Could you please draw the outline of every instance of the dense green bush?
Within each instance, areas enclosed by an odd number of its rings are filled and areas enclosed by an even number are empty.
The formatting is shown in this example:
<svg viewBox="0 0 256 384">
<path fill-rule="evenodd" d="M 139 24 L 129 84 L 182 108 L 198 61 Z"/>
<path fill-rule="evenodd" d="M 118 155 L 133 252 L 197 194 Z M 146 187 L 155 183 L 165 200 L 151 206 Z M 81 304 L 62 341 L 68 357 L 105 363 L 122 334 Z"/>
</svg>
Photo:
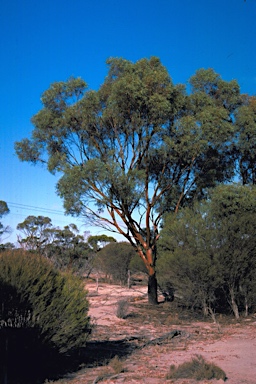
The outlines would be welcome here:
<svg viewBox="0 0 256 384">
<path fill-rule="evenodd" d="M 88 311 L 88 303 L 82 280 L 72 275 L 58 272 L 45 258 L 29 253 L 17 250 L 0 253 L 0 329 L 12 330 L 16 328 L 38 328 L 42 341 L 47 342 L 60 352 L 64 352 L 82 346 L 84 346 L 90 332 L 90 322 L 87 315 Z"/>
<path fill-rule="evenodd" d="M 221 185 L 210 192 L 207 202 L 200 202 L 180 210 L 177 214 L 171 213 L 166 216 L 158 248 L 158 258 L 157 263 L 158 281 L 163 291 L 167 291 L 168 286 L 174 289 L 176 299 L 180 304 L 189 308 L 202 309 L 205 315 L 210 314 L 215 320 L 215 313 L 219 311 L 228 312 L 232 310 L 237 319 L 242 311 L 246 316 L 255 309 L 255 302 L 256 287 L 255 277 L 256 267 L 256 231 L 255 227 L 256 217 L 256 191 L 255 187 L 236 185 Z"/>
</svg>

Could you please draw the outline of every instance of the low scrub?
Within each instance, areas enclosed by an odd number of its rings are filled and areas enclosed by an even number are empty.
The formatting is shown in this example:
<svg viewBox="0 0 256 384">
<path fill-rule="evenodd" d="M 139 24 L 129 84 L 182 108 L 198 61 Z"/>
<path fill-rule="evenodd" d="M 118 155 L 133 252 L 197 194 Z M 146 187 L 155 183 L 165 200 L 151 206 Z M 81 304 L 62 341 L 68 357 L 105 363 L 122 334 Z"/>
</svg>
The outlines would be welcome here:
<svg viewBox="0 0 256 384">
<path fill-rule="evenodd" d="M 189 379 L 202 380 L 221 379 L 225 381 L 227 378 L 225 372 L 220 368 L 214 364 L 206 362 L 204 358 L 200 355 L 197 355 L 189 361 L 185 362 L 178 366 L 172 365 L 168 374 L 166 378 L 169 379 L 179 379 L 184 378 Z"/>
<path fill-rule="evenodd" d="M 31 372 L 39 375 L 39 363 L 46 373 L 52 362 L 59 360 L 59 356 L 85 346 L 91 330 L 90 320 L 88 316 L 88 303 L 83 281 L 74 275 L 59 272 L 43 257 L 27 252 L 17 250 L 3 252 L 0 256 L 0 359 L 3 363 L 0 368 L 0 379 L 8 376 L 8 383 L 17 383 L 17 377 L 11 377 L 16 373 L 21 377 Z M 18 383 L 25 383 L 36 382 L 35 378 L 27 379 Z M 15 366 L 12 365 L 15 360 Z"/>
<path fill-rule="evenodd" d="M 109 365 L 112 369 L 113 369 L 114 373 L 118 374 L 124 372 L 124 365 L 122 360 L 117 356 L 114 357 L 114 358 L 110 360 Z"/>
</svg>

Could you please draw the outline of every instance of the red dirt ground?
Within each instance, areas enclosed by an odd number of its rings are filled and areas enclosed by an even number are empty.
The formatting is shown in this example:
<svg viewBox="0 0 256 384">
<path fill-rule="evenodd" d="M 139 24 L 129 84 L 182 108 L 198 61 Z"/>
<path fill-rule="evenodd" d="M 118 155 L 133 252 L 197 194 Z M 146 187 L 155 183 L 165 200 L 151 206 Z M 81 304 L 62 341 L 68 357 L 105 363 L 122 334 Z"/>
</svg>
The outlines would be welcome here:
<svg viewBox="0 0 256 384">
<path fill-rule="evenodd" d="M 190 379 L 167 380 L 166 376 L 172 364 L 177 365 L 189 360 L 196 355 L 202 355 L 207 361 L 215 364 L 224 370 L 227 376 L 226 384 L 256 384 L 256 315 L 241 319 L 240 321 L 219 319 L 217 325 L 209 319 L 206 321 L 198 321 L 182 318 L 165 302 L 153 309 L 147 305 L 146 287 L 134 287 L 130 289 L 115 285 L 101 284 L 96 293 L 96 286 L 93 282 L 86 286 L 89 292 L 90 309 L 89 313 L 95 325 L 91 339 L 102 342 L 99 353 L 104 352 L 104 348 L 111 348 L 111 345 L 115 346 L 112 356 L 116 353 L 122 355 L 122 346 L 131 344 L 134 348 L 132 352 L 119 359 L 121 368 L 113 366 L 109 360 L 89 366 L 85 364 L 79 372 L 71 374 L 65 379 L 58 381 L 58 383 L 80 384 L 85 383 L 91 384 L 98 383 L 139 383 L 156 384 L 166 383 L 189 384 L 196 383 L 221 384 L 223 380 L 209 380 L 195 381 Z M 119 319 L 116 315 L 117 303 L 121 298 L 129 301 L 128 316 L 124 319 Z M 181 334 L 171 339 L 167 339 L 158 344 L 151 341 L 173 330 L 179 330 Z"/>
</svg>

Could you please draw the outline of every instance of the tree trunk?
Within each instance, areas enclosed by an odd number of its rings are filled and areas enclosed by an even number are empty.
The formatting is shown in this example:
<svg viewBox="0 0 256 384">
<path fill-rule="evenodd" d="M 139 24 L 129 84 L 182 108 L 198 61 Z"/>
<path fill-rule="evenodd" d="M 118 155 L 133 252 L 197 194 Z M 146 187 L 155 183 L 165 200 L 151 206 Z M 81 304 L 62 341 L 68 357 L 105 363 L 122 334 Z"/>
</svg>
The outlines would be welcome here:
<svg viewBox="0 0 256 384">
<path fill-rule="evenodd" d="M 127 285 L 130 290 L 131 287 L 131 275 L 130 270 L 128 270 L 127 279 Z"/>
<path fill-rule="evenodd" d="M 209 307 L 209 311 L 211 315 L 213 321 L 214 323 L 218 322 L 216 321 L 216 317 L 214 312 L 212 308 L 211 307 L 210 305 Z"/>
<path fill-rule="evenodd" d="M 148 303 L 151 304 L 156 305 L 158 304 L 157 291 L 158 287 L 155 270 L 156 254 L 156 245 L 154 248 L 154 252 L 151 247 L 146 249 L 146 244 L 145 246 L 145 250 L 146 258 L 143 252 L 140 248 L 137 248 L 137 252 L 144 262 L 148 272 Z"/>
<path fill-rule="evenodd" d="M 148 280 L 148 303 L 151 304 L 156 305 L 158 304 L 157 291 L 157 283 L 156 274 L 154 273 L 151 275 L 149 275 Z"/>
<path fill-rule="evenodd" d="M 231 307 L 235 316 L 236 319 L 239 319 L 239 310 L 236 302 L 235 297 L 234 289 L 232 288 L 230 288 L 231 305 Z"/>
<path fill-rule="evenodd" d="M 207 317 L 209 314 L 209 308 L 205 299 L 202 300 L 203 311 L 204 317 Z"/>
<path fill-rule="evenodd" d="M 245 296 L 245 317 L 247 317 L 249 313 L 249 307 L 248 303 L 247 296 Z"/>
</svg>

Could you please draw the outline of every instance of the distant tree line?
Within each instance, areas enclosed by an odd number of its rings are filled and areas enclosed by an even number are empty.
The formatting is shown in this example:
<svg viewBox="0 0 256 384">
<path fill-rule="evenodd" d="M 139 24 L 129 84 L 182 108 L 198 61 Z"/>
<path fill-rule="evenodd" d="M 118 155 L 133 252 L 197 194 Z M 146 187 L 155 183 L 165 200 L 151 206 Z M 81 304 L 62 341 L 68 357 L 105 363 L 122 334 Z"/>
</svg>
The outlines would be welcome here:
<svg viewBox="0 0 256 384">
<path fill-rule="evenodd" d="M 146 271 L 137 259 L 134 249 L 128 242 L 116 242 L 115 238 L 104 234 L 100 235 L 91 235 L 86 238 L 79 234 L 77 227 L 73 224 L 60 228 L 53 227 L 49 217 L 39 216 L 28 216 L 23 222 L 18 224 L 17 229 L 22 232 L 23 236 L 18 235 L 18 241 L 22 249 L 39 253 L 49 259 L 55 267 L 61 270 L 68 270 L 88 278 L 93 271 L 99 276 L 109 282 L 116 282 L 122 284 L 127 284 L 128 271 Z"/>
<path fill-rule="evenodd" d="M 99 276 L 109 282 L 116 282 L 122 284 L 127 284 L 128 271 L 146 271 L 144 267 L 137 258 L 133 247 L 127 242 L 123 242 L 117 243 L 113 237 L 104 234 L 100 235 L 91 235 L 87 237 L 80 234 L 75 224 L 70 224 L 62 228 L 54 227 L 50 218 L 43 216 L 36 216 L 30 215 L 22 222 L 17 225 L 17 230 L 21 232 L 18 236 L 18 243 L 21 249 L 28 252 L 36 253 L 43 256 L 51 262 L 54 267 L 62 271 L 68 271 L 88 278 L 93 271 Z M 16 248 L 7 243 L 2 245 L 2 251 Z"/>
</svg>

